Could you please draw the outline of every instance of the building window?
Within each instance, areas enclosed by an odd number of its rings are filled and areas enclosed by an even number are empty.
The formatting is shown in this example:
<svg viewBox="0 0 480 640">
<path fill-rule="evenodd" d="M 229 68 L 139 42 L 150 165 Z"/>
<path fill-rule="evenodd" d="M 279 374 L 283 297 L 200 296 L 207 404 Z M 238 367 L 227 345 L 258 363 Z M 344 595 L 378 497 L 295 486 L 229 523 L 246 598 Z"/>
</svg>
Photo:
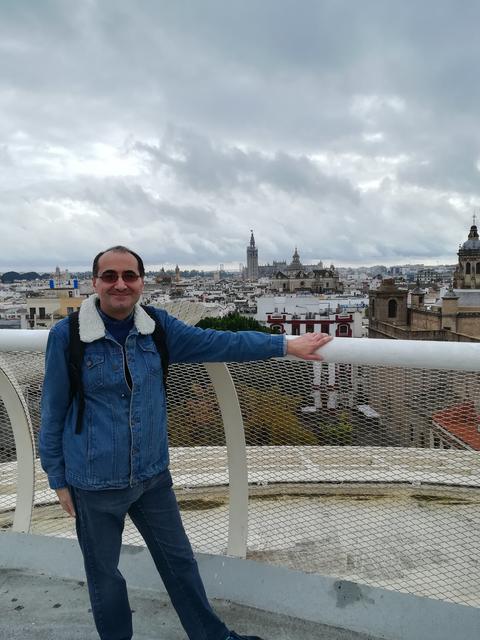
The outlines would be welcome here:
<svg viewBox="0 0 480 640">
<path fill-rule="evenodd" d="M 465 272 L 468 276 L 471 272 L 471 264 L 468 262 L 467 261 L 465 268 Z"/>
<path fill-rule="evenodd" d="M 40 307 L 39 310 L 39 318 L 41 319 L 45 319 L 46 317 L 46 308 L 42 307 Z"/>
<path fill-rule="evenodd" d="M 312 323 L 306 323 L 306 333 L 313 333 L 314 331 L 314 324 Z"/>
<path fill-rule="evenodd" d="M 375 314 L 375 302 L 372 298 L 370 305 L 370 315 L 372 319 L 374 318 Z"/>
<path fill-rule="evenodd" d="M 29 315 L 32 320 L 35 317 L 36 313 L 36 309 L 35 307 L 31 307 L 30 309 L 29 307 Z"/>
<path fill-rule="evenodd" d="M 300 327 L 298 324 L 294 324 L 293 326 L 292 324 L 292 335 L 300 335 Z"/>
<path fill-rule="evenodd" d="M 347 335 L 348 333 L 348 325 L 344 324 L 343 324 L 339 326 L 339 335 Z"/>
<path fill-rule="evenodd" d="M 397 314 L 397 304 L 396 300 L 390 300 L 388 304 L 388 317 L 391 318 L 396 318 Z"/>
<path fill-rule="evenodd" d="M 329 328 L 329 324 L 322 324 L 321 327 L 321 332 L 324 333 L 328 334 L 330 333 Z"/>
</svg>

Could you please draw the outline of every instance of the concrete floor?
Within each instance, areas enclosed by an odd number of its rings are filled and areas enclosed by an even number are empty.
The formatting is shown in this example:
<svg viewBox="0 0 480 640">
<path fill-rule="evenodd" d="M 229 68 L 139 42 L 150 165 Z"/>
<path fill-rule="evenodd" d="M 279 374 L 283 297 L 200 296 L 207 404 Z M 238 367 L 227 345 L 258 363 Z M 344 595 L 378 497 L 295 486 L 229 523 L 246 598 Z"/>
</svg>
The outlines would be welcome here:
<svg viewBox="0 0 480 640">
<path fill-rule="evenodd" d="M 90 612 L 87 589 L 84 581 L 68 580 L 4 568 L 0 573 L 0 640 L 93 640 L 97 638 Z M 259 635 L 267 640 L 379 640 L 370 635 L 360 634 L 331 627 L 217 600 L 214 604 L 215 609 L 229 627 L 240 633 Z M 181 640 L 186 638 L 174 611 L 165 595 L 138 589 L 129 589 L 135 629 L 134 640 Z"/>
</svg>

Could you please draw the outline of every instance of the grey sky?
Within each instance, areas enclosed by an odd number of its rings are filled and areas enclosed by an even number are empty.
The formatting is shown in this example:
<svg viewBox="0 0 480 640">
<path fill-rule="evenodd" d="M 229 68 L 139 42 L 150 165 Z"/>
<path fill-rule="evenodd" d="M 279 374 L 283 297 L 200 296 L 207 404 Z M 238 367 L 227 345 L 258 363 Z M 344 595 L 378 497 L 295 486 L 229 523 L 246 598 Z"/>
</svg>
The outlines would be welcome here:
<svg viewBox="0 0 480 640">
<path fill-rule="evenodd" d="M 0 5 L 0 228 L 2 243 L 0 269 L 89 265 L 93 255 L 107 245 L 125 243 L 143 254 L 148 264 L 212 265 L 243 262 L 251 228 L 255 230 L 260 262 L 290 258 L 296 245 L 303 261 L 322 260 L 340 265 L 412 262 L 455 262 L 458 244 L 466 238 L 474 209 L 480 208 L 479 45 L 480 4 L 475 0 L 361 0 L 201 0 L 136 0 L 4 0 Z"/>
</svg>

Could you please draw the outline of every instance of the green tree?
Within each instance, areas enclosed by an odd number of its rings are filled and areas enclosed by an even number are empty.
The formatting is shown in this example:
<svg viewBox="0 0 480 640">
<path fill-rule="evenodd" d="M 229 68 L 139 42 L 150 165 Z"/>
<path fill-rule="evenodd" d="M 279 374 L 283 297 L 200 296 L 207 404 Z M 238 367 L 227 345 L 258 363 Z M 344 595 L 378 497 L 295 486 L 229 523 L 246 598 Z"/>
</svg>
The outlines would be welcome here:
<svg viewBox="0 0 480 640">
<path fill-rule="evenodd" d="M 270 329 L 265 327 L 253 318 L 243 316 L 237 312 L 233 312 L 223 317 L 210 317 L 200 320 L 197 324 L 197 326 L 204 329 L 209 328 L 220 330 L 236 331 L 251 330 L 270 333 Z"/>
</svg>

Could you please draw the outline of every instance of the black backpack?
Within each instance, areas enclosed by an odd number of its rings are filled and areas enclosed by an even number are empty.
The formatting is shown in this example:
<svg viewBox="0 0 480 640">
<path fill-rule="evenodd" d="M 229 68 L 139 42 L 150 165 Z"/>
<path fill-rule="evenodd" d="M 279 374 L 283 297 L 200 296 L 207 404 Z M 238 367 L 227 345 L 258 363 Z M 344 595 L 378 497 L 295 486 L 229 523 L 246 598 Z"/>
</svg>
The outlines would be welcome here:
<svg viewBox="0 0 480 640">
<path fill-rule="evenodd" d="M 80 340 L 79 323 L 79 311 L 69 314 L 69 371 L 71 399 L 77 394 L 79 402 L 75 434 L 81 433 L 85 402 L 81 371 L 85 349 L 85 343 Z M 141 305 L 144 310 L 155 322 L 155 327 L 152 338 L 161 359 L 163 374 L 163 382 L 165 390 L 168 375 L 169 357 L 166 341 L 166 334 L 156 315 L 153 307 L 144 305 Z"/>
</svg>

